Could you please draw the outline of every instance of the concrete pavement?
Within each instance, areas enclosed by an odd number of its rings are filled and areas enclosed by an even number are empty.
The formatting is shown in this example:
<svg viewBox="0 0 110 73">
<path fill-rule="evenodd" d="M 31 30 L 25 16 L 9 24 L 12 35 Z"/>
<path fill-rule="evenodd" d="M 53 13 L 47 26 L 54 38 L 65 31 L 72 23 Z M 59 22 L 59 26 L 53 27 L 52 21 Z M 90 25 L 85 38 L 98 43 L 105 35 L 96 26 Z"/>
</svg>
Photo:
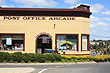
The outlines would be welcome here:
<svg viewBox="0 0 110 73">
<path fill-rule="evenodd" d="M 0 73 L 30 73 L 34 71 L 35 69 L 31 67 L 26 67 L 28 68 L 24 67 L 26 68 L 0 68 Z"/>
<path fill-rule="evenodd" d="M 85 64 L 98 64 L 95 62 L 78 62 L 77 64 L 73 62 L 69 62 L 71 63 L 0 63 L 0 73 L 29 73 L 33 72 L 36 73 L 36 69 L 37 71 L 37 72 L 43 69 L 45 70 L 47 67 L 45 66 L 48 66 L 48 68 L 57 67 L 63 66 L 64 64 L 64 66 L 71 65 L 76 65 L 80 64 L 78 65 Z"/>
</svg>

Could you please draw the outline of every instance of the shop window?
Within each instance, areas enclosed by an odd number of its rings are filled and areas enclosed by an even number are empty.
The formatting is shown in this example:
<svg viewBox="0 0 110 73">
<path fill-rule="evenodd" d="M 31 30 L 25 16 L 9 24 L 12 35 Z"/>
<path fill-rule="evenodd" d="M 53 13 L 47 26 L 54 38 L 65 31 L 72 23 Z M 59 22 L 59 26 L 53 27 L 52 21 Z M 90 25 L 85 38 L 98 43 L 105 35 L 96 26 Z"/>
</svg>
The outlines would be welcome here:
<svg viewBox="0 0 110 73">
<path fill-rule="evenodd" d="M 24 34 L 18 34 L 20 35 L 16 34 L 18 35 L 13 34 L 5 35 L 7 34 L 4 34 L 0 35 L 0 50 L 24 50 Z"/>
<path fill-rule="evenodd" d="M 82 44 L 82 51 L 83 51 L 89 50 L 89 35 L 82 35 L 82 42 L 81 40 Z"/>
<path fill-rule="evenodd" d="M 57 50 L 72 50 L 77 51 L 78 49 L 78 48 L 77 45 L 78 47 L 77 40 L 78 42 L 77 37 L 79 36 L 75 35 L 59 35 L 55 36 L 57 37 Z"/>
</svg>

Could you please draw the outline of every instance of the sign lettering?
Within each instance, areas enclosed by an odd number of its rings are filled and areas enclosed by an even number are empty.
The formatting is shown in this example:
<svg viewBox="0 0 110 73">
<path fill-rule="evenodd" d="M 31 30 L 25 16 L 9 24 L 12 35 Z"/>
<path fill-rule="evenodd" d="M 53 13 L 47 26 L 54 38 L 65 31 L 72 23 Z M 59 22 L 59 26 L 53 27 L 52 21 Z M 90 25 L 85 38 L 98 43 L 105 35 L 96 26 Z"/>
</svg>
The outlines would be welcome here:
<svg viewBox="0 0 110 73">
<path fill-rule="evenodd" d="M 21 16 L 4 16 L 3 19 L 6 20 L 52 20 L 50 21 L 55 20 L 75 20 L 75 17 L 41 17 L 29 16 L 19 17 Z"/>
</svg>

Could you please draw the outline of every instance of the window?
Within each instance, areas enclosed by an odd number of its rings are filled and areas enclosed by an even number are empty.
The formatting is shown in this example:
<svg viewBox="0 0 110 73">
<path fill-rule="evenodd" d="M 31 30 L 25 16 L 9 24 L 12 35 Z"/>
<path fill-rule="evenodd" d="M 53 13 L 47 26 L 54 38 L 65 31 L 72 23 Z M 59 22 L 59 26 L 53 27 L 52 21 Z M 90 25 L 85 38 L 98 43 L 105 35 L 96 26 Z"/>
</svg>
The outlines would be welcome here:
<svg viewBox="0 0 110 73">
<path fill-rule="evenodd" d="M 1 34 L 0 37 L 0 50 L 24 50 L 24 34 Z"/>
<path fill-rule="evenodd" d="M 89 49 L 89 35 L 83 35 L 82 33 L 82 42 L 81 40 L 82 44 L 82 51 L 90 50 Z"/>
<path fill-rule="evenodd" d="M 63 50 L 61 49 L 66 50 L 72 50 L 77 51 L 78 49 L 77 45 L 78 46 L 77 40 L 78 42 L 77 37 L 79 36 L 75 35 L 56 35 L 57 39 L 57 50 Z"/>
</svg>

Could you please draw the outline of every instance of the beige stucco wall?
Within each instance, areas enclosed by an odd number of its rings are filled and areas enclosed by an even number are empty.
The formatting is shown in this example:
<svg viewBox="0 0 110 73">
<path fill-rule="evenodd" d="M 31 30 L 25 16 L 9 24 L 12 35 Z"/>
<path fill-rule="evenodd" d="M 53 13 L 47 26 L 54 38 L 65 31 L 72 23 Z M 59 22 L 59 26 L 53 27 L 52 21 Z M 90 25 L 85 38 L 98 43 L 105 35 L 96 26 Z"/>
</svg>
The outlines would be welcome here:
<svg viewBox="0 0 110 73">
<path fill-rule="evenodd" d="M 90 30 L 89 32 L 90 27 L 89 29 L 90 22 L 89 24 L 90 21 L 89 18 L 81 17 L 75 17 L 74 16 L 75 20 L 49 20 L 47 19 L 51 16 L 46 16 L 47 20 L 23 20 L 22 17 L 24 16 L 18 16 L 21 18 L 18 20 L 4 20 L 4 16 L 0 16 L 0 33 L 25 33 L 25 51 L 20 51 L 22 52 L 31 53 L 35 53 L 36 40 L 36 36 L 40 34 L 41 33 L 46 33 L 51 35 L 52 37 L 52 49 L 55 50 L 55 34 L 79 34 L 79 49 L 78 53 L 77 51 L 67 51 L 66 54 L 89 54 L 89 51 L 85 51 L 81 52 L 81 34 L 89 34 Z M 16 52 L 14 51 L 8 51 L 11 52 Z M 54 29 L 54 25 L 55 23 L 55 27 Z M 38 17 L 40 16 L 35 16 Z"/>
</svg>

